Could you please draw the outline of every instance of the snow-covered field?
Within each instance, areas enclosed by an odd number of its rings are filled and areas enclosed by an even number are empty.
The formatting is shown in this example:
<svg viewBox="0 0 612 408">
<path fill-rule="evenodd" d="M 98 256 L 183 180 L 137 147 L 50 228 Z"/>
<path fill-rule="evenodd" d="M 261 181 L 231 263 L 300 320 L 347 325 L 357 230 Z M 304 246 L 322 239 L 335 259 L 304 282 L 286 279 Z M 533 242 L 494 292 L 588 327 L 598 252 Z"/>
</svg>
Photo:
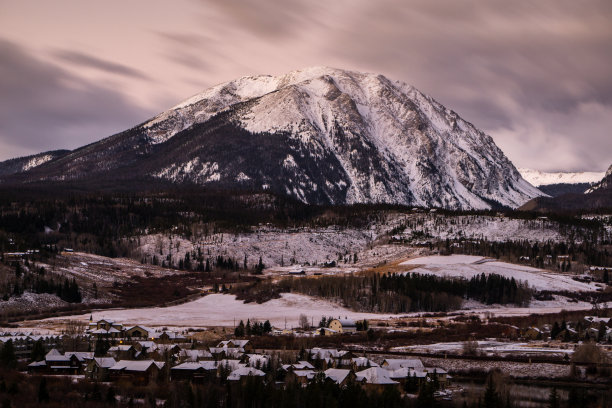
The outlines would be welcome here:
<svg viewBox="0 0 612 408">
<path fill-rule="evenodd" d="M 242 263 L 246 256 L 248 266 L 253 267 L 262 257 L 262 261 L 266 266 L 287 265 L 293 263 L 302 264 L 306 263 L 315 264 L 338 259 L 339 254 L 350 256 L 366 247 L 368 243 L 378 238 L 381 232 L 378 228 L 360 230 L 354 229 L 331 228 L 304 230 L 282 230 L 261 228 L 251 233 L 231 234 L 217 234 L 192 240 L 188 240 L 177 236 L 170 237 L 158 234 L 140 237 L 140 251 L 150 257 L 156 255 L 162 259 L 169 254 L 177 261 L 185 256 L 186 251 L 196 251 L 199 247 L 205 256 L 214 259 L 218 256 L 230 257 Z"/>
<path fill-rule="evenodd" d="M 448 256 L 431 256 L 415 258 L 401 263 L 400 265 L 415 267 L 409 271 L 424 274 L 432 274 L 442 276 L 471 278 L 480 274 L 498 274 L 508 278 L 512 277 L 520 281 L 526 281 L 530 286 L 537 290 L 560 291 L 594 291 L 598 289 L 595 284 L 576 281 L 568 274 L 555 273 L 523 265 L 517 265 L 498 261 L 478 256 L 458 255 Z"/>
<path fill-rule="evenodd" d="M 263 304 L 247 303 L 237 300 L 234 295 L 212 294 L 184 304 L 163 308 L 150 308 L 105 310 L 93 313 L 94 320 L 103 319 L 108 319 L 126 324 L 139 324 L 147 326 L 190 327 L 223 326 L 232 326 L 242 320 L 248 319 L 262 321 L 269 320 L 277 328 L 286 328 L 298 327 L 299 316 L 304 313 L 309 320 L 318 323 L 322 316 L 346 317 L 356 319 L 384 318 L 386 316 L 369 313 L 356 313 L 330 302 L 298 294 L 286 293 L 279 299 L 271 300 Z M 51 326 L 66 320 L 76 320 L 89 321 L 90 314 L 46 319 L 39 322 L 41 327 Z"/>
<path fill-rule="evenodd" d="M 416 214 L 405 216 L 401 222 L 406 228 L 397 236 L 405 238 L 425 236 L 416 240 L 422 240 L 428 237 L 443 239 L 486 239 L 490 241 L 525 240 L 533 242 L 560 241 L 566 239 L 559 232 L 558 223 L 548 220 L 540 219 L 534 220 L 514 219 L 505 217 L 473 215 L 458 216 L 450 217 L 438 214 Z"/>
<path fill-rule="evenodd" d="M 541 342 L 536 343 L 518 342 L 505 342 L 486 340 L 488 341 L 477 341 L 478 346 L 477 349 L 479 353 L 502 355 L 512 354 L 529 355 L 560 355 L 562 356 L 566 354 L 570 355 L 574 352 L 573 348 L 564 348 L 559 345 L 551 347 Z M 396 347 L 392 351 L 407 351 L 427 353 L 442 353 L 446 352 L 458 354 L 463 352 L 464 342 L 446 342 L 444 343 L 437 343 L 425 345 L 419 345 Z"/>
</svg>

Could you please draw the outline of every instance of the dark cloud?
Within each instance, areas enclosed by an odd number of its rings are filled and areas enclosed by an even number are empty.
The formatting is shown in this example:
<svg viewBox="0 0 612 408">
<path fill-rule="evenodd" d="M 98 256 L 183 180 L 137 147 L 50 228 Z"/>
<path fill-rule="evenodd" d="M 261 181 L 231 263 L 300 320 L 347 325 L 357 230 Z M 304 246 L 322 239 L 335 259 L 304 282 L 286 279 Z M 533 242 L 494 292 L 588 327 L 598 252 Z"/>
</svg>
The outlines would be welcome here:
<svg viewBox="0 0 612 408">
<path fill-rule="evenodd" d="M 59 148 L 75 148 L 125 129 L 149 117 L 154 114 L 130 103 L 119 91 L 111 90 L 83 80 L 52 64 L 43 62 L 15 44 L 4 40 L 0 40 L 0 88 L 0 140 L 3 146 L 9 146 L 15 151 L 32 153 Z M 8 152 L 2 152 L 3 160 L 15 155 Z"/>
<path fill-rule="evenodd" d="M 237 29 L 245 29 L 257 35 L 271 38 L 275 40 L 281 40 L 285 37 L 291 36 L 305 26 L 312 25 L 313 19 L 318 11 L 323 11 L 320 7 L 322 3 L 317 0 L 306 1 L 294 0 L 269 0 L 265 1 L 255 0 L 211 0 L 202 2 L 207 7 L 214 5 L 223 13 L 232 19 Z"/>
<path fill-rule="evenodd" d="M 97 57 L 79 52 L 67 50 L 60 50 L 52 52 L 53 56 L 59 59 L 79 66 L 92 68 L 110 73 L 138 79 L 144 79 L 149 80 L 149 77 L 140 71 L 125 65 L 101 59 Z"/>
<path fill-rule="evenodd" d="M 604 169 L 612 160 L 612 142 L 604 112 L 612 111 L 612 82 L 609 78 L 612 55 L 612 3 L 600 1 L 585 3 L 561 1 L 520 2 L 442 1 L 421 1 L 403 2 L 381 0 L 347 16 L 348 25 L 335 33 L 327 44 L 326 53 L 339 55 L 351 65 L 366 67 L 412 84 L 454 110 L 477 126 L 491 133 L 512 159 L 520 165 L 543 168 Z M 542 150 L 525 153 L 525 144 L 520 140 L 528 135 L 533 137 L 529 144 Z M 565 146 L 565 150 L 552 149 L 545 143 L 556 143 Z M 587 154 L 585 146 L 602 148 Z"/>
<path fill-rule="evenodd" d="M 0 87 L 9 87 L 20 107 L 0 112 L 0 130 L 4 139 L 11 135 L 34 135 L 51 128 L 59 138 L 61 127 L 73 142 L 80 131 L 86 143 L 95 132 L 101 136 L 110 132 L 96 130 L 104 125 L 103 117 L 111 124 L 141 121 L 143 111 L 128 101 L 136 99 L 153 105 L 160 111 L 207 86 L 252 74 L 277 74 L 315 64 L 380 73 L 416 86 L 488 133 L 516 165 L 546 170 L 604 170 L 612 161 L 612 82 L 609 78 L 612 59 L 612 2 L 601 0 L 582 2 L 566 0 L 515 1 L 397 0 L 179 0 L 179 4 L 150 8 L 145 0 L 136 0 L 121 5 L 121 15 L 139 16 L 138 27 L 128 18 L 105 33 L 92 15 L 91 31 L 84 30 L 73 47 L 82 47 L 75 53 L 66 41 L 75 22 L 87 21 L 85 16 L 71 16 L 61 23 L 49 23 L 64 33 L 47 42 L 46 47 L 63 50 L 49 64 L 16 48 L 1 55 L 0 68 L 9 73 L 0 79 Z M 89 83 L 57 66 L 96 68 L 116 75 L 116 90 Z M 51 34 L 41 32 L 36 21 L 48 21 L 48 9 L 56 5 L 21 11 L 24 17 L 38 13 L 39 20 L 23 18 L 32 48 Z M 93 49 L 115 50 L 131 60 L 112 58 L 121 65 L 83 51 L 90 43 Z M 23 123 L 21 112 L 38 112 L 36 123 Z M 12 37 L 17 44 L 29 43 L 18 33 Z M 140 81 L 144 70 L 155 82 Z M 4 91 L 0 97 L 3 104 L 10 99 Z M 7 23 L 16 20 L 4 12 Z M 53 148 L 68 146 L 58 143 Z"/>
</svg>

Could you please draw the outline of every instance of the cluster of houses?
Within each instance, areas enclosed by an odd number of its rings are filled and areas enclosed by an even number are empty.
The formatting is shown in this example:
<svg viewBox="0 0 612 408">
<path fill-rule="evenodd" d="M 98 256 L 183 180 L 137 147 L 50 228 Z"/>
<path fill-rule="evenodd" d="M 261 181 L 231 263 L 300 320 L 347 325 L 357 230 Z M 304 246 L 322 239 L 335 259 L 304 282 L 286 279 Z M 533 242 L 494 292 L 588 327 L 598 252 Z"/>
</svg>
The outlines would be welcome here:
<svg viewBox="0 0 612 408">
<path fill-rule="evenodd" d="M 589 340 L 604 343 L 612 343 L 612 318 L 608 317 L 585 316 L 585 318 L 575 323 L 570 322 L 559 325 L 552 325 L 546 324 L 540 327 L 530 327 L 523 333 L 523 337 L 530 340 L 557 340 L 569 342 L 573 342 Z"/>
<path fill-rule="evenodd" d="M 59 346 L 61 343 L 62 337 L 58 335 L 37 335 L 30 333 L 12 333 L 9 332 L 0 334 L 0 349 L 10 340 L 13 345 L 15 353 L 18 358 L 29 356 L 31 353 L 35 343 L 39 342 L 47 349 Z"/>
<path fill-rule="evenodd" d="M 141 326 L 123 327 L 114 322 L 103 320 L 91 325 L 88 332 L 95 336 L 112 336 L 115 344 L 102 356 L 90 351 L 86 352 L 69 351 L 63 353 L 54 348 L 46 354 L 44 360 L 32 362 L 28 366 L 28 372 L 46 374 L 83 375 L 94 381 L 117 381 L 128 380 L 133 383 L 144 385 L 159 380 L 202 382 L 217 379 L 224 379 L 230 382 L 244 381 L 248 378 L 258 377 L 266 381 L 273 381 L 276 386 L 292 383 L 304 386 L 313 381 L 331 381 L 342 387 L 352 382 L 360 384 L 368 390 L 383 390 L 388 387 L 397 387 L 403 390 L 408 382 L 417 387 L 423 382 L 435 381 L 441 388 L 445 387 L 450 378 L 444 369 L 425 367 L 419 359 L 385 359 L 380 364 L 364 356 L 358 356 L 346 350 L 314 348 L 302 351 L 295 361 L 282 363 L 277 355 L 256 352 L 249 340 L 234 339 L 219 342 L 215 347 L 196 349 L 183 337 L 175 333 L 151 331 Z M 115 330 L 121 333 L 122 337 L 117 337 Z"/>
<path fill-rule="evenodd" d="M 167 330 L 158 330 L 139 325 L 132 326 L 128 326 L 109 320 L 104 319 L 94 322 L 91 318 L 86 332 L 91 338 L 113 340 L 120 339 L 124 339 L 128 340 L 137 339 L 155 341 L 159 343 L 177 342 L 185 342 L 186 338 L 179 333 Z"/>
</svg>

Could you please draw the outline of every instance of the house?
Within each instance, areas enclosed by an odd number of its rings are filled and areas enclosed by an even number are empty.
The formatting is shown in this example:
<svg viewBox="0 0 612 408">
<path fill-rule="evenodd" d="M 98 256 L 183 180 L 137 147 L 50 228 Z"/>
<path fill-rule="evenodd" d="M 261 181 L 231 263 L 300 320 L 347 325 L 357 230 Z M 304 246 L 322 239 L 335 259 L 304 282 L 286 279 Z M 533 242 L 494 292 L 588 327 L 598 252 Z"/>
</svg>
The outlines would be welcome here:
<svg viewBox="0 0 612 408">
<path fill-rule="evenodd" d="M 137 352 L 136 348 L 132 345 L 119 345 L 108 348 L 108 353 L 116 359 L 119 360 L 134 360 Z"/>
<path fill-rule="evenodd" d="M 206 350 L 190 349 L 181 349 L 178 356 L 180 362 L 195 362 L 205 360 L 212 360 L 213 356 L 210 352 Z"/>
<path fill-rule="evenodd" d="M 316 348 L 307 350 L 310 360 L 314 361 L 316 365 L 324 369 L 329 367 L 350 366 L 350 360 L 355 357 L 352 352 L 343 350 Z"/>
<path fill-rule="evenodd" d="M 339 369 L 331 368 L 324 371 L 325 378 L 333 382 L 342 387 L 346 386 L 349 382 L 354 381 L 356 377 L 354 371 L 347 369 Z"/>
<path fill-rule="evenodd" d="M 411 369 L 415 371 L 423 371 L 424 367 L 423 363 L 418 359 L 385 359 L 380 366 L 388 370 L 395 370 L 401 368 L 407 368 Z"/>
<path fill-rule="evenodd" d="M 441 388 L 445 388 L 448 383 L 449 378 L 448 376 L 448 372 L 445 370 L 441 368 L 437 367 L 429 367 L 424 370 L 427 374 L 428 377 L 432 380 L 437 380 L 440 385 Z"/>
<path fill-rule="evenodd" d="M 315 378 L 317 372 L 313 370 L 309 369 L 305 369 L 297 370 L 290 369 L 287 373 L 285 377 L 285 382 L 292 382 L 300 385 L 304 387 Z"/>
<path fill-rule="evenodd" d="M 345 318 L 346 319 L 333 319 L 328 325 L 329 329 L 339 333 L 355 333 L 357 330 L 356 324 L 354 320 Z"/>
<path fill-rule="evenodd" d="M 531 327 L 527 329 L 523 335 L 523 337 L 530 340 L 534 340 L 541 339 L 543 334 L 541 330 L 539 328 L 535 327 Z"/>
<path fill-rule="evenodd" d="M 219 359 L 223 359 L 227 358 L 238 359 L 242 357 L 245 351 L 243 348 L 214 347 L 210 347 L 209 350 L 213 357 Z"/>
<path fill-rule="evenodd" d="M 232 340 L 222 341 L 218 343 L 217 347 L 220 348 L 241 348 L 245 351 L 248 352 L 252 352 L 253 348 L 252 343 L 248 340 L 244 340 L 234 339 Z"/>
<path fill-rule="evenodd" d="M 584 321 L 584 327 L 599 329 L 602 323 L 607 327 L 612 327 L 612 318 L 606 317 L 589 316 L 585 316 Z"/>
<path fill-rule="evenodd" d="M 136 339 L 148 339 L 155 334 L 155 330 L 144 326 L 137 325 L 127 328 L 125 331 L 125 337 Z"/>
<path fill-rule="evenodd" d="M 270 360 L 270 356 L 262 354 L 245 354 L 242 359 L 242 361 L 246 366 L 260 369 L 264 368 L 268 366 Z"/>
<path fill-rule="evenodd" d="M 356 381 L 362 385 L 366 391 L 373 392 L 382 392 L 388 388 L 398 387 L 400 383 L 394 380 L 389 377 L 389 371 L 386 370 L 380 367 L 371 367 L 356 373 Z"/>
<path fill-rule="evenodd" d="M 296 363 L 292 364 L 288 364 L 282 365 L 282 369 L 286 371 L 293 370 L 314 370 L 315 368 L 312 364 L 306 361 L 299 361 Z"/>
<path fill-rule="evenodd" d="M 116 364 L 116 360 L 111 357 L 94 357 L 88 364 L 85 371 L 88 378 L 95 381 L 108 381 L 109 377 L 109 369 Z"/>
<path fill-rule="evenodd" d="M 178 333 L 170 331 L 163 331 L 157 335 L 157 337 L 160 343 L 170 343 L 185 342 L 186 338 L 182 335 Z"/>
<path fill-rule="evenodd" d="M 375 363 L 375 362 L 365 357 L 355 357 L 350 360 L 350 362 L 351 368 L 355 370 L 356 371 L 372 367 L 379 367 L 379 364 Z"/>
<path fill-rule="evenodd" d="M 110 320 L 102 319 L 103 320 L 98 320 L 96 323 L 96 329 L 103 329 L 108 331 L 112 328 L 113 328 L 119 331 L 123 331 L 123 325 Z"/>
<path fill-rule="evenodd" d="M 80 374 L 84 371 L 84 367 L 89 360 L 93 359 L 93 353 L 89 352 L 75 352 L 61 353 L 56 349 L 52 349 L 45 355 L 44 366 L 43 361 L 33 363 L 28 366 L 28 371 L 33 371 L 44 372 L 54 374 L 71 374 L 73 375 Z"/>
<path fill-rule="evenodd" d="M 172 367 L 170 371 L 172 380 L 200 382 L 217 377 L 216 376 L 218 367 L 216 362 L 212 361 L 194 361 L 190 362 L 185 362 L 174 367 Z"/>
<path fill-rule="evenodd" d="M 249 377 L 258 377 L 262 378 L 266 375 L 264 372 L 258 369 L 251 367 L 240 367 L 229 374 L 227 378 L 228 381 L 243 381 Z"/>
<path fill-rule="evenodd" d="M 322 328 L 317 329 L 315 335 L 327 336 L 331 336 L 341 334 L 341 333 L 335 330 L 325 327 L 320 327 Z"/>
<path fill-rule="evenodd" d="M 113 366 L 109 368 L 109 377 L 111 381 L 116 381 L 126 379 L 131 381 L 136 384 L 143 385 L 147 385 L 149 382 L 154 381 L 160 376 L 162 368 L 164 367 L 165 363 L 151 360 L 138 361 L 124 360 L 119 361 Z"/>
</svg>

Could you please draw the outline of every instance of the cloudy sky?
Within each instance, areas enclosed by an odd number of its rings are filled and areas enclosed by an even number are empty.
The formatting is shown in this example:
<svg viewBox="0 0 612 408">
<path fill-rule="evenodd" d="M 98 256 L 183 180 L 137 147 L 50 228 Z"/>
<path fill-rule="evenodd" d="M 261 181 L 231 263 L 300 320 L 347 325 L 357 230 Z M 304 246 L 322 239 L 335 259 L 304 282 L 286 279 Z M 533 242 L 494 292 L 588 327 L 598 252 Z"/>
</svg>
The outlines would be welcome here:
<svg viewBox="0 0 612 408">
<path fill-rule="evenodd" d="M 75 148 L 133 126 L 212 85 L 246 75 L 283 73 L 315 64 L 378 73 L 416 86 L 494 137 L 495 141 L 517 166 L 546 170 L 605 170 L 612 162 L 612 1 L 476 1 L 304 0 L 193 0 L 67 1 L 0 0 L 0 160 L 60 148 Z"/>
</svg>

